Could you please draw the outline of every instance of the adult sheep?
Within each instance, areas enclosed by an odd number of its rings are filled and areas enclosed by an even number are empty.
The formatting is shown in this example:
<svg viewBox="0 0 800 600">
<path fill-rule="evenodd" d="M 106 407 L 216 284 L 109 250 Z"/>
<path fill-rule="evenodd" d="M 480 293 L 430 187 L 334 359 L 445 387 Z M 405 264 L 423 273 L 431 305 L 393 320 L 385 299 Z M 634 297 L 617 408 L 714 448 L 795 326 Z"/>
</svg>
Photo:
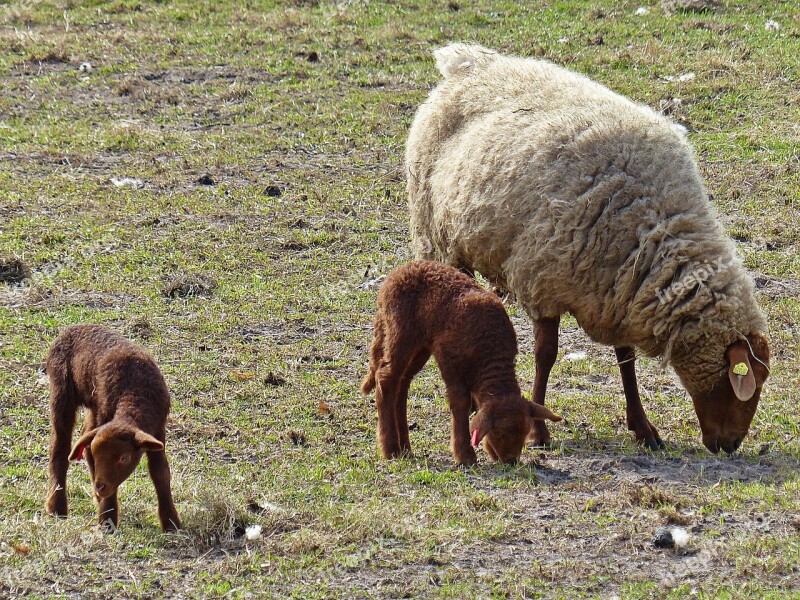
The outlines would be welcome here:
<svg viewBox="0 0 800 600">
<path fill-rule="evenodd" d="M 557 355 L 559 318 L 570 312 L 592 340 L 615 347 L 626 398 L 627 426 L 652 450 L 665 445 L 643 411 L 636 384 L 634 347 L 671 365 L 693 400 L 706 448 L 734 453 L 749 430 L 769 368 L 766 320 L 755 299 L 752 279 L 747 275 L 709 200 L 683 129 L 643 105 L 639 105 L 578 74 L 545 61 L 505 56 L 477 45 L 454 44 L 435 51 L 436 64 L 445 77 L 418 110 L 410 131 L 406 154 L 413 249 L 418 258 L 436 260 L 482 274 L 495 284 L 511 291 L 536 324 L 534 401 L 543 404 L 548 377 Z M 530 436 L 539 445 L 551 440 L 544 422 L 537 422 Z"/>
</svg>

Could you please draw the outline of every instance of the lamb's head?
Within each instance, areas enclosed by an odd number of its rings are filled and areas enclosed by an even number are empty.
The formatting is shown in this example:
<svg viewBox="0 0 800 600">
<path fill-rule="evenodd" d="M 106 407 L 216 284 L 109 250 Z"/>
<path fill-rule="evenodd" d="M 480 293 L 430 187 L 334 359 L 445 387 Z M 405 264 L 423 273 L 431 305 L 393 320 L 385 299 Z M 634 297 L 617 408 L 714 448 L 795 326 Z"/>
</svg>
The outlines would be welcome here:
<svg viewBox="0 0 800 600">
<path fill-rule="evenodd" d="M 692 398 L 701 427 L 703 444 L 712 452 L 716 453 L 720 450 L 730 453 L 736 451 L 747 434 L 758 404 L 763 385 L 769 374 L 769 362 L 770 354 L 768 340 L 762 334 L 750 334 L 744 339 L 735 341 L 720 351 L 720 362 L 718 374 L 709 385 L 692 386 L 692 368 L 688 365 L 673 365 Z"/>
<path fill-rule="evenodd" d="M 561 421 L 561 417 L 543 406 L 526 400 L 518 393 L 504 398 L 494 398 L 483 403 L 473 418 L 470 427 L 472 445 L 476 447 L 483 439 L 485 449 L 492 459 L 509 464 L 518 463 L 523 448 L 535 420 L 544 420 Z"/>
<path fill-rule="evenodd" d="M 93 487 L 96 496 L 102 499 L 112 496 L 120 485 L 131 475 L 140 461 L 143 453 L 147 451 L 164 451 L 164 444 L 151 435 L 137 428 L 112 421 L 83 434 L 72 449 L 69 460 L 80 460 L 88 448 L 87 459 L 93 468 Z"/>
</svg>

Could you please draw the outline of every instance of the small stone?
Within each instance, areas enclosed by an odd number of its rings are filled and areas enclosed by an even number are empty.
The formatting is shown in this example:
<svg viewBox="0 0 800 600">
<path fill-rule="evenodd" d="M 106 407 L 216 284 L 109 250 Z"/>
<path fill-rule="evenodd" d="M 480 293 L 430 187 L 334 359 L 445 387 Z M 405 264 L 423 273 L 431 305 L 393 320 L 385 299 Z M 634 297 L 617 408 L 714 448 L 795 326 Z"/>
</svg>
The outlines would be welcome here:
<svg viewBox="0 0 800 600">
<path fill-rule="evenodd" d="M 265 376 L 263 381 L 264 385 L 269 386 L 282 386 L 286 385 L 286 380 L 282 377 L 271 371 Z"/>
<path fill-rule="evenodd" d="M 5 283 L 20 283 L 31 276 L 31 270 L 25 263 L 16 257 L 12 258 L 0 257 L 0 282 Z"/>
<path fill-rule="evenodd" d="M 264 190 L 264 194 L 269 197 L 279 197 L 282 195 L 283 191 L 279 186 L 275 185 L 268 185 Z"/>
<path fill-rule="evenodd" d="M 653 542 L 656 548 L 675 548 L 675 543 L 671 529 L 667 527 L 659 527 L 656 531 Z"/>
</svg>

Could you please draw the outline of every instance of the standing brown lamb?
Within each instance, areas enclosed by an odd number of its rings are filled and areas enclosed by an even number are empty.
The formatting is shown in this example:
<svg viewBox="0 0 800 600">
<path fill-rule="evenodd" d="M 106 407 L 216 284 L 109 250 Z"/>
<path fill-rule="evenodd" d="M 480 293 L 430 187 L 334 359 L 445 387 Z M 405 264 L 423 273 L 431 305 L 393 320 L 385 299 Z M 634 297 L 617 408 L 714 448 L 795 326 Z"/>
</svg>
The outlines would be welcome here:
<svg viewBox="0 0 800 600">
<path fill-rule="evenodd" d="M 46 513 L 58 516 L 67 516 L 66 476 L 69 460 L 80 460 L 85 453 L 98 506 L 98 522 L 113 531 L 118 524 L 119 510 L 116 488 L 134 472 L 144 452 L 148 454 L 148 468 L 157 493 L 159 518 L 164 531 L 176 531 L 181 525 L 171 494 L 169 466 L 164 449 L 166 420 L 170 407 L 170 396 L 161 372 L 153 359 L 145 350 L 104 327 L 95 325 L 75 325 L 65 329 L 54 342 L 47 356 L 46 368 L 50 381 L 50 401 L 52 428 L 50 444 L 50 477 Z M 79 405 L 87 409 L 82 435 L 70 452 L 71 438 Z"/>
<path fill-rule="evenodd" d="M 447 397 L 452 416 L 451 448 L 457 464 L 472 464 L 476 462 L 474 447 L 482 440 L 490 458 L 506 463 L 517 462 L 535 420 L 561 421 L 560 417 L 544 407 L 523 399 L 515 374 L 514 365 L 517 348 L 516 335 L 502 303 L 495 295 L 483 289 L 471 278 L 449 266 L 429 261 L 416 261 L 398 268 L 390 273 L 379 291 L 368 375 L 360 388 L 365 396 L 375 388 L 378 413 L 378 439 L 382 454 L 387 459 L 411 452 L 407 419 L 407 398 L 411 380 L 424 366 L 431 355 L 435 357 L 447 388 Z M 478 410 L 470 426 L 469 415 L 472 408 Z"/>
</svg>

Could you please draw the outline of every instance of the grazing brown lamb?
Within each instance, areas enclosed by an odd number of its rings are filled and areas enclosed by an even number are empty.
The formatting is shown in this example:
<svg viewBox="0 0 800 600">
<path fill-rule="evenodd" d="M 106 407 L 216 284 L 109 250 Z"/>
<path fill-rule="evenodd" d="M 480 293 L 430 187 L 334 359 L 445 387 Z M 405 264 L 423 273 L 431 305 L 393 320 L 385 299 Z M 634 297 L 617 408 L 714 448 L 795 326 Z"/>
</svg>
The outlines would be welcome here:
<svg viewBox="0 0 800 600">
<path fill-rule="evenodd" d="M 161 372 L 153 359 L 145 350 L 106 328 L 95 325 L 74 325 L 66 328 L 54 342 L 47 356 L 46 367 L 50 382 L 50 401 L 52 428 L 50 444 L 50 478 L 46 510 L 48 514 L 65 517 L 68 511 L 66 477 L 69 460 L 80 460 L 85 453 L 92 479 L 94 492 L 98 505 L 98 522 L 113 532 L 118 523 L 119 511 L 116 488 L 134 472 L 144 452 L 148 454 L 148 468 L 157 493 L 159 518 L 164 531 L 174 531 L 182 527 L 171 494 L 169 467 L 164 449 L 166 420 L 170 407 L 170 396 Z M 87 409 L 82 435 L 70 452 L 70 445 L 77 412 L 80 405 Z"/>
<path fill-rule="evenodd" d="M 490 458 L 506 463 L 517 462 L 535 420 L 549 419 L 557 422 L 562 419 L 544 407 L 523 399 L 515 374 L 514 365 L 517 348 L 516 335 L 502 303 L 495 295 L 483 289 L 471 278 L 449 266 L 429 261 L 417 261 L 397 268 L 388 275 L 379 292 L 368 374 L 360 388 L 365 396 L 375 388 L 378 413 L 377 434 L 382 455 L 391 458 L 411 452 L 407 419 L 407 397 L 411 380 L 424 366 L 431 355 L 435 357 L 447 388 L 447 397 L 452 416 L 451 448 L 457 464 L 472 464 L 476 462 L 475 448 L 482 439 Z M 468 417 L 472 408 L 478 411 L 470 426 Z"/>
</svg>

